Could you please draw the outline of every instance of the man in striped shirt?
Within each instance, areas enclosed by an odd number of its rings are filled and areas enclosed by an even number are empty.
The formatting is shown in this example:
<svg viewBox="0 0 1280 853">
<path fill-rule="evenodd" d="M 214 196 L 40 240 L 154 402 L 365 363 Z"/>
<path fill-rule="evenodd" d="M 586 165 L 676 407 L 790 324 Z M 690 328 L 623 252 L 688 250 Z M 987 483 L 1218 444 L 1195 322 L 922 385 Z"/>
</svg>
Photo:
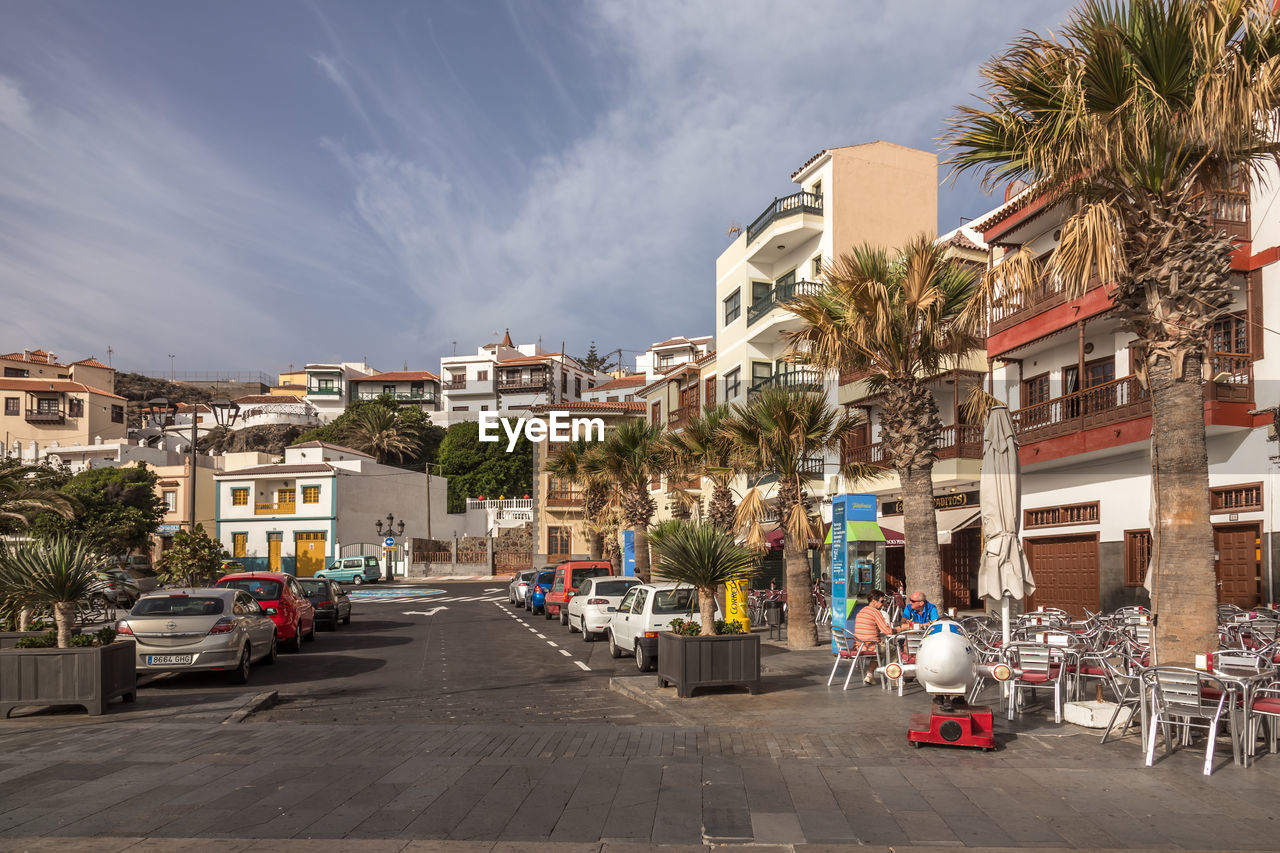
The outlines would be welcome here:
<svg viewBox="0 0 1280 853">
<path fill-rule="evenodd" d="M 895 629 L 889 624 L 882 611 L 886 598 L 884 593 L 878 590 L 873 590 L 868 595 L 868 604 L 857 611 L 854 623 L 854 637 L 858 644 L 857 648 L 864 651 L 873 647 L 865 644 L 878 644 L 883 637 L 892 635 L 903 628 Z M 874 680 L 875 671 L 878 664 L 876 660 L 868 660 L 868 671 L 864 677 L 864 684 L 871 684 Z M 905 626 L 910 628 L 910 622 Z"/>
</svg>

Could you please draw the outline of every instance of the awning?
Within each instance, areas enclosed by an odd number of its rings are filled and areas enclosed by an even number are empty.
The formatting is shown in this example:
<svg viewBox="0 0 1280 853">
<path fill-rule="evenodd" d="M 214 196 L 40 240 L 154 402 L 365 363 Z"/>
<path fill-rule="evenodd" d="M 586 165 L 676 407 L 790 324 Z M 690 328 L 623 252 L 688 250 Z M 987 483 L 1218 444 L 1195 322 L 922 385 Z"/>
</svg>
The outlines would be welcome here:
<svg viewBox="0 0 1280 853">
<path fill-rule="evenodd" d="M 971 527 L 978 527 L 980 523 L 981 512 L 980 508 L 967 507 L 954 509 L 936 511 L 938 544 L 950 544 L 952 540 L 952 534 L 960 530 Z"/>
<path fill-rule="evenodd" d="M 885 537 L 885 543 L 887 547 L 905 547 L 905 538 L 901 532 L 885 527 L 881 524 L 881 529 Z"/>
<path fill-rule="evenodd" d="M 846 525 L 846 533 L 847 541 L 862 541 L 867 542 L 886 541 L 885 534 L 876 521 L 862 520 L 847 520 Z M 831 545 L 831 533 L 829 529 L 823 544 Z"/>
</svg>

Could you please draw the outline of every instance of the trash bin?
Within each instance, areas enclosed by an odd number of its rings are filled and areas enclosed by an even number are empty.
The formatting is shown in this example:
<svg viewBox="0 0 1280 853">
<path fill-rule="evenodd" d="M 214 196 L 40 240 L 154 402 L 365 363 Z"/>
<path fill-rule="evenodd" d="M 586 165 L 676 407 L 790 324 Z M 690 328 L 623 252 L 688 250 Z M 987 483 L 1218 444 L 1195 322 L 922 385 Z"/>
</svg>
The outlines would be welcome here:
<svg viewBox="0 0 1280 853">
<path fill-rule="evenodd" d="M 777 600 L 768 600 L 763 603 L 764 620 L 769 629 L 770 637 L 774 637 L 774 632 L 777 631 L 778 638 L 781 639 L 781 628 L 784 617 L 782 602 Z"/>
</svg>

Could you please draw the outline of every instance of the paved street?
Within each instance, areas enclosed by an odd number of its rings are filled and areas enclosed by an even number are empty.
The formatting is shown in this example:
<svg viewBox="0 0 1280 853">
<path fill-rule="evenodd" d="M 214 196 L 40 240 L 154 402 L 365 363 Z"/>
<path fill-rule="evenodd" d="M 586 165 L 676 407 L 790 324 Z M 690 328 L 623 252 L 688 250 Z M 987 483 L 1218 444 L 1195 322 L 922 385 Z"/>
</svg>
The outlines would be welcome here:
<svg viewBox="0 0 1280 853">
<path fill-rule="evenodd" d="M 1043 710 L 1001 731 L 997 753 L 907 748 L 904 722 L 926 702 L 917 692 L 900 699 L 877 689 L 825 687 L 830 655 L 765 647 L 766 691 L 757 697 L 733 690 L 680 701 L 626 659 L 612 660 L 604 643 L 587 644 L 558 625 L 507 607 L 502 583 L 482 582 L 433 585 L 439 594 L 373 587 L 360 590 L 354 622 L 255 672 L 248 686 L 232 688 L 205 674 L 162 678 L 141 689 L 138 702 L 96 720 L 79 713 L 37 713 L 0 724 L 0 850 L 180 849 L 178 839 L 242 839 L 235 851 L 261 839 L 349 839 L 340 846 L 306 849 L 401 850 L 409 840 L 452 842 L 415 849 L 519 849 L 622 848 L 620 844 L 691 845 L 747 842 L 817 850 L 819 845 L 919 846 L 1190 849 L 1277 848 L 1274 797 L 1280 762 L 1265 754 L 1248 771 L 1232 766 L 1225 739 L 1213 777 L 1200 776 L 1203 750 L 1186 747 L 1151 769 L 1143 768 L 1136 736 L 1102 747 L 1093 733 L 1045 722 Z M 276 704 L 246 716 L 232 713 L 274 690 Z"/>
</svg>

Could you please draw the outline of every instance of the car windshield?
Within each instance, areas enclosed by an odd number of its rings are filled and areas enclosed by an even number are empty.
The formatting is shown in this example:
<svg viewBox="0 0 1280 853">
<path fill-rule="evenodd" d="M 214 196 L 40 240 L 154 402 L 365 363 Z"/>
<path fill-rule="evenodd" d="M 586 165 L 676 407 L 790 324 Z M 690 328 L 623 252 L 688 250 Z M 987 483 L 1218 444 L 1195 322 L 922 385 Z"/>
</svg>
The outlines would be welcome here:
<svg viewBox="0 0 1280 853">
<path fill-rule="evenodd" d="M 631 587 L 635 585 L 637 581 L 630 581 L 621 580 L 617 581 L 596 581 L 592 588 L 592 595 L 615 596 L 622 596 Z"/>
<path fill-rule="evenodd" d="M 214 616 L 222 613 L 224 609 L 224 600 L 219 597 L 165 596 L 144 598 L 138 601 L 129 614 L 136 617 L 149 616 Z"/>
<path fill-rule="evenodd" d="M 594 577 L 611 576 L 611 569 L 607 567 L 590 567 L 590 568 L 573 569 L 574 586 L 580 585 L 585 579 Z"/>
<path fill-rule="evenodd" d="M 325 581 L 321 580 L 312 580 L 300 579 L 299 582 L 305 594 L 309 596 L 315 594 L 328 595 L 328 587 Z"/>
<path fill-rule="evenodd" d="M 277 600 L 281 597 L 282 585 L 279 581 L 261 579 L 237 579 L 220 581 L 218 585 L 223 587 L 242 590 L 247 592 L 259 601 L 268 601 Z"/>
<path fill-rule="evenodd" d="M 548 571 L 539 573 L 535 582 L 536 583 L 545 587 L 549 587 L 554 579 L 554 572 Z"/>
<path fill-rule="evenodd" d="M 696 590 L 692 588 L 680 588 L 668 590 L 659 590 L 655 592 L 653 610 L 654 614 L 667 614 L 688 612 L 697 606 Z"/>
</svg>

